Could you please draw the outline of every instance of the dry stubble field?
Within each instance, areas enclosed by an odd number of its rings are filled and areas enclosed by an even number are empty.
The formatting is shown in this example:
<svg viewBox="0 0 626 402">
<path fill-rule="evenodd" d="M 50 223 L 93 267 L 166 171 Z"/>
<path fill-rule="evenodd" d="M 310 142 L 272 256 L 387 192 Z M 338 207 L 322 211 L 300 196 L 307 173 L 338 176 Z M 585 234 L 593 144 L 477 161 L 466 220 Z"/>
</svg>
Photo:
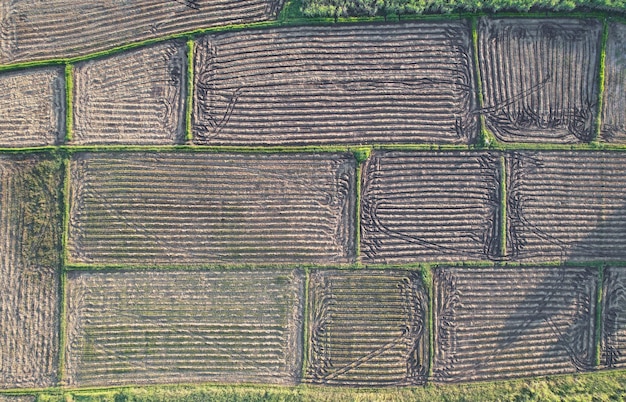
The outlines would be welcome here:
<svg viewBox="0 0 626 402">
<path fill-rule="evenodd" d="M 624 366 L 622 344 L 626 333 L 624 275 L 624 152 L 583 145 L 592 140 L 619 143 L 623 135 L 624 67 L 620 52 L 624 26 L 610 22 L 606 51 L 604 107 L 599 110 L 603 23 L 593 19 L 480 19 L 475 32 L 469 20 L 272 28 L 200 34 L 191 41 L 173 40 L 69 64 L 64 78 L 61 66 L 1 72 L 0 87 L 8 89 L 0 130 L 8 148 L 68 143 L 46 154 L 4 155 L 0 162 L 1 315 L 0 388 L 63 386 L 79 387 L 187 382 L 265 383 L 361 387 L 476 381 L 579 372 Z M 136 1 L 120 6 L 129 16 L 116 37 L 105 37 L 95 28 L 91 38 L 74 38 L 71 24 L 56 43 L 43 45 L 27 34 L 48 5 L 2 22 L 1 61 L 39 60 L 44 57 L 72 57 L 119 44 L 130 34 L 142 38 L 180 31 L 188 16 L 182 12 L 173 19 Z M 250 13 L 241 21 L 262 20 L 277 14 L 276 3 L 237 2 Z M 87 27 L 112 10 L 82 5 Z M 220 13 L 200 2 L 169 5 Z M 582 143 L 585 150 L 547 149 L 563 143 Z M 4 16 L 25 5 L 19 2 L 2 3 Z M 149 33 L 138 34 L 145 25 L 142 15 L 157 24 Z M 485 146 L 491 135 L 501 142 L 493 150 Z M 483 116 L 489 134 L 480 133 L 479 116 Z M 67 237 L 62 232 L 63 212 L 67 212 Z M 67 111 L 73 132 L 64 132 Z M 184 149 L 158 147 L 186 142 Z M 478 73 L 484 102 L 479 108 Z M 197 26 L 212 25 L 198 16 Z M 393 144 L 405 149 L 376 149 Z"/>
</svg>

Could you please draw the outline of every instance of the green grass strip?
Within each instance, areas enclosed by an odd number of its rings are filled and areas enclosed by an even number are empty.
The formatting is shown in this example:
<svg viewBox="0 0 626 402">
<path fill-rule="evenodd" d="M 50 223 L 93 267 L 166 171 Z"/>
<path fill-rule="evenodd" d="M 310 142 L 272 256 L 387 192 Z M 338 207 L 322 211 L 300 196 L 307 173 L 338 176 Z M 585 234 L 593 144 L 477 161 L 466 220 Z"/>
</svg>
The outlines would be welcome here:
<svg viewBox="0 0 626 402">
<path fill-rule="evenodd" d="M 355 247 L 356 265 L 361 267 L 361 200 L 362 172 L 364 164 L 371 154 L 371 148 L 359 148 L 359 149 L 352 150 L 356 160 L 355 189 L 355 213 L 354 217 L 355 237 Z"/>
<path fill-rule="evenodd" d="M 303 325 L 302 336 L 302 354 L 301 352 L 302 359 L 301 366 L 301 370 L 300 374 L 302 379 L 306 377 L 306 372 L 308 368 L 309 350 L 309 327 L 310 317 L 309 315 L 310 311 L 309 300 L 310 278 L 310 269 L 306 268 L 304 271 L 305 277 L 304 284 L 303 307 L 303 320 L 302 327 Z"/>
<path fill-rule="evenodd" d="M 507 254 L 507 236 L 508 232 L 507 209 L 507 182 L 506 159 L 504 155 L 500 155 L 500 220 L 499 225 L 500 229 L 499 233 L 500 237 L 500 256 L 504 258 Z"/>
<path fill-rule="evenodd" d="M 603 290 L 604 277 L 605 265 L 600 265 L 598 268 L 597 297 L 596 299 L 595 334 L 595 339 L 594 362 L 595 366 L 601 366 L 602 350 L 602 328 L 603 322 L 602 318 L 603 310 Z"/>
<path fill-rule="evenodd" d="M 359 270 L 365 269 L 372 270 L 420 270 L 426 267 L 434 268 L 441 267 L 465 267 L 470 268 L 499 267 L 503 268 L 526 267 L 556 267 L 560 266 L 571 267 L 598 267 L 609 264 L 626 266 L 626 261 L 608 261 L 604 260 L 582 261 L 569 261 L 555 260 L 539 262 L 513 262 L 509 261 L 499 262 L 488 260 L 469 260 L 467 261 L 438 261 L 407 263 L 371 264 L 338 264 L 334 263 L 324 264 L 304 264 L 300 263 L 280 264 L 212 264 L 208 263 L 200 264 L 195 263 L 177 264 L 124 264 L 76 263 L 68 262 L 65 266 L 65 271 L 112 271 L 135 270 L 148 270 L 165 271 L 172 270 L 183 271 L 238 270 L 256 270 L 266 268 L 291 270 L 300 268 L 305 269 Z"/>
<path fill-rule="evenodd" d="M 65 355 L 67 340 L 67 323 L 66 319 L 67 313 L 67 279 L 66 266 L 68 255 L 69 218 L 70 214 L 69 209 L 70 193 L 70 163 L 69 156 L 65 155 L 63 162 L 63 185 L 61 193 L 62 197 L 61 203 L 62 219 L 61 251 L 60 266 L 60 276 L 59 293 L 60 297 L 59 316 L 59 336 L 58 373 L 59 385 L 63 385 L 65 378 Z"/>
<path fill-rule="evenodd" d="M 193 138 L 192 129 L 193 100 L 194 92 L 194 42 L 192 39 L 188 39 L 187 44 L 187 83 L 186 106 L 186 110 L 185 139 L 187 142 L 191 142 Z"/>
<path fill-rule="evenodd" d="M 72 141 L 73 119 L 73 68 L 72 64 L 66 64 L 65 67 L 65 109 L 65 143 Z"/>
<path fill-rule="evenodd" d="M 476 90 L 477 88 L 476 98 L 480 112 L 484 109 L 484 98 L 483 93 L 481 71 L 480 72 L 478 37 L 478 17 L 471 17 L 471 29 L 473 52 L 473 57 L 474 71 Z M 485 118 L 482 112 L 479 115 L 479 129 L 480 131 L 478 141 L 478 146 L 481 148 L 489 148 L 492 144 L 496 144 L 495 138 L 487 131 Z"/>
<path fill-rule="evenodd" d="M 67 274 L 64 269 L 61 269 L 59 287 L 60 302 L 59 313 L 59 336 L 58 369 L 58 385 L 63 385 L 66 379 L 65 372 L 65 354 L 67 342 L 67 322 L 66 318 L 67 310 L 67 287 L 66 283 L 67 279 Z"/>
<path fill-rule="evenodd" d="M 361 152 L 364 148 L 359 146 L 345 145 L 273 146 L 233 146 L 183 145 L 71 145 L 31 147 L 16 148 L 10 147 L 0 147 L 0 153 L 13 154 L 22 154 L 39 153 L 53 151 L 62 151 L 70 153 L 87 152 L 194 152 L 221 153 L 336 153 Z M 626 152 L 626 144 L 593 143 L 571 144 L 521 143 L 501 143 L 495 144 L 491 143 L 489 150 L 504 151 L 555 151 Z M 481 152 L 485 151 L 485 147 L 463 145 L 421 144 L 375 144 L 367 147 L 372 150 L 407 151 L 415 152 L 450 151 L 476 151 Z"/>
<path fill-rule="evenodd" d="M 603 28 L 601 41 L 599 62 L 598 77 L 598 97 L 597 116 L 596 114 L 594 137 L 591 141 L 599 141 L 601 138 L 601 131 L 602 117 L 604 105 L 605 79 L 605 72 L 606 50 L 609 32 L 606 17 L 603 21 Z"/>
<path fill-rule="evenodd" d="M 576 19 L 603 18 L 611 17 L 617 20 L 626 21 L 626 17 L 616 16 L 614 12 L 591 11 L 587 12 L 580 11 L 566 12 L 507 12 L 489 13 L 483 12 L 439 14 L 406 14 L 394 17 L 383 17 L 379 16 L 350 18 L 304 17 L 299 10 L 301 0 L 292 0 L 283 9 L 278 19 L 258 22 L 217 26 L 201 28 L 128 43 L 107 49 L 73 57 L 62 57 L 13 63 L 0 65 L 0 72 L 5 71 L 47 66 L 72 64 L 83 61 L 105 57 L 122 52 L 171 40 L 184 39 L 206 34 L 226 32 L 234 32 L 251 29 L 273 28 L 282 26 L 323 25 L 388 22 L 392 20 L 397 21 L 425 20 L 446 21 L 470 18 L 474 19 L 484 16 L 489 16 L 499 18 L 572 18 Z"/>
</svg>

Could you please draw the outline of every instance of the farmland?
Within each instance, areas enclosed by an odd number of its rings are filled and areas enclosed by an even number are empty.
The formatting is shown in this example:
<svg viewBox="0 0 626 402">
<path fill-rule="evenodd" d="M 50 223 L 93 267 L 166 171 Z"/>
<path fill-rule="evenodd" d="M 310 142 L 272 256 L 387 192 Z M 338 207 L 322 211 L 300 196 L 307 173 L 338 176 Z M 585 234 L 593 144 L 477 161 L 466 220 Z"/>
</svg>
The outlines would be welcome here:
<svg viewBox="0 0 626 402">
<path fill-rule="evenodd" d="M 445 23 L 412 23 L 389 25 L 367 25 L 324 27 L 300 27 L 208 35 L 197 42 L 195 55 L 194 142 L 199 144 L 228 145 L 368 144 L 373 143 L 470 143 L 476 134 L 475 95 L 472 90 L 473 80 L 468 23 L 449 22 Z"/>
<path fill-rule="evenodd" d="M 0 261 L 0 351 L 0 388 L 31 387 L 53 386 L 57 380 L 57 368 L 59 308 L 58 302 L 61 222 L 59 205 L 60 167 L 56 161 L 35 157 L 1 157 L 0 162 L 0 250 L 2 257 Z"/>
<path fill-rule="evenodd" d="M 58 68 L 44 68 L 26 71 L 17 71 L 0 76 L 0 92 L 4 94 L 0 99 L 0 147 L 22 147 L 52 145 L 59 143 L 62 138 L 60 138 L 65 122 L 65 85 L 63 77 L 63 70 Z"/>
<path fill-rule="evenodd" d="M 428 297 L 418 273 L 388 271 L 352 272 L 330 271 L 315 271 L 311 278 L 309 301 L 309 327 L 310 340 L 308 344 L 310 359 L 307 372 L 307 379 L 314 383 L 330 385 L 348 385 L 371 386 L 424 384 L 428 370 L 428 342 L 426 326 L 427 319 Z"/>
<path fill-rule="evenodd" d="M 612 266 L 605 269 L 603 288 L 604 297 L 602 306 L 603 318 L 603 322 L 601 344 L 601 351 L 602 355 L 601 363 L 606 367 L 612 368 L 625 366 L 623 346 L 626 338 L 626 317 L 623 312 L 626 304 L 626 273 L 623 267 Z"/>
<path fill-rule="evenodd" d="M 186 59 L 184 42 L 176 41 L 115 55 L 105 59 L 91 60 L 76 64 L 74 71 L 73 85 L 74 93 L 74 125 L 72 133 L 75 144 L 174 144 L 184 141 L 184 119 L 183 115 Z"/>
<path fill-rule="evenodd" d="M 364 262 L 385 263 L 479 260 L 498 256 L 500 247 L 498 225 L 499 217 L 500 161 L 496 153 L 441 152 L 437 153 L 385 152 L 375 152 L 363 167 L 361 222 L 361 246 Z"/>
<path fill-rule="evenodd" d="M 598 52 L 600 48 L 601 26 L 597 20 L 539 20 L 489 19 L 485 18 L 480 20 L 479 33 L 479 60 L 484 98 L 484 113 L 487 126 L 501 142 L 544 142 L 561 143 L 586 142 L 594 138 L 594 117 L 597 112 Z"/>
<path fill-rule="evenodd" d="M 90 385 L 214 381 L 293 383 L 299 376 L 298 348 L 301 341 L 298 336 L 302 322 L 302 274 L 296 270 L 283 272 L 267 269 L 258 271 L 186 272 L 71 272 L 68 279 L 68 382 L 73 385 Z"/>
<path fill-rule="evenodd" d="M 418 21 L 399 16 L 358 20 L 302 20 L 301 2 L 237 0 L 233 3 L 177 0 L 153 6 L 138 0 L 70 5 L 60 0 L 34 5 L 0 2 L 0 166 L 0 400 L 452 400 L 559 400 L 574 396 L 619 401 L 625 388 L 626 296 L 626 152 L 624 116 L 623 19 L 607 14 L 565 15 L 420 17 Z M 80 13 L 84 23 L 41 22 L 64 13 L 64 19 Z"/>
<path fill-rule="evenodd" d="M 434 381 L 461 381 L 494 379 L 573 372 L 591 369 L 593 362 L 593 349 L 597 269 L 581 267 L 538 267 L 510 268 L 443 268 L 435 271 L 435 356 Z"/>
<path fill-rule="evenodd" d="M 508 183 L 508 256 L 513 260 L 533 261 L 560 260 L 564 261 L 601 259 L 610 260 L 623 260 L 626 256 L 625 251 L 626 239 L 624 229 L 626 225 L 624 212 L 625 198 L 626 157 L 622 153 L 602 152 L 515 152 L 507 155 Z"/>
<path fill-rule="evenodd" d="M 602 124 L 601 139 L 608 142 L 617 142 L 624 143 L 626 140 L 626 116 L 624 116 L 624 109 L 626 104 L 626 28 L 623 24 L 612 23 L 609 27 L 609 33 L 606 46 L 605 97 L 605 105 L 602 116 Z"/>
<path fill-rule="evenodd" d="M 0 15 L 2 19 L 0 46 L 0 63 L 5 64 L 18 62 L 83 56 L 94 52 L 103 51 L 132 42 L 137 42 L 201 28 L 262 21 L 275 18 L 282 5 L 281 1 L 268 0 L 192 0 L 170 1 L 157 4 L 150 0 L 110 1 L 101 0 L 77 3 L 70 0 L 55 0 L 36 3 L 25 0 L 1 0 L 0 5 Z"/>
<path fill-rule="evenodd" d="M 353 233 L 355 162 L 351 154 L 288 154 L 282 155 L 236 154 L 164 153 L 130 153 L 77 154 L 72 160 L 71 207 L 69 242 L 70 257 L 73 262 L 113 264 L 194 263 L 300 263 L 307 262 L 348 263 L 354 259 L 354 237 Z"/>
</svg>

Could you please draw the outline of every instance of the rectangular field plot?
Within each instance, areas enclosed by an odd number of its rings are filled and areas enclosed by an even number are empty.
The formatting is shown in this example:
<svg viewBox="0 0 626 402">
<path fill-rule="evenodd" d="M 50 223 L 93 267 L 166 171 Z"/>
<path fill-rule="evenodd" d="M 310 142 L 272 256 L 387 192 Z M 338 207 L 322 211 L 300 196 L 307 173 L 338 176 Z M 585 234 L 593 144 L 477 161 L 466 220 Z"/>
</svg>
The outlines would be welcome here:
<svg viewBox="0 0 626 402">
<path fill-rule="evenodd" d="M 499 154 L 483 152 L 375 152 L 363 168 L 361 212 L 361 240 L 362 260 L 367 263 L 400 263 L 404 262 L 482 260 L 497 256 L 499 251 L 498 223 L 499 219 L 500 163 Z"/>
<path fill-rule="evenodd" d="M 551 266 L 547 267 L 492 267 L 484 268 L 472 267 L 435 269 L 434 277 L 435 354 L 433 376 L 435 381 L 446 382 L 488 380 L 583 371 L 593 368 L 596 293 L 597 289 L 597 268 Z"/>
<path fill-rule="evenodd" d="M 310 382 L 329 385 L 378 386 L 387 385 L 408 385 L 424 383 L 428 372 L 428 296 L 418 272 L 386 271 L 315 271 L 311 274 L 309 297 L 309 359 L 306 378 Z"/>
<path fill-rule="evenodd" d="M 626 268 L 621 266 L 617 267 L 611 267 L 605 268 L 603 282 L 602 320 L 601 355 L 601 365 L 610 368 L 622 368 L 626 367 L 626 285 Z"/>
<path fill-rule="evenodd" d="M 142 49 L 129 51 L 103 59 L 98 59 L 76 64 L 74 70 L 74 113 L 73 142 L 80 144 L 174 144 L 184 142 L 184 112 L 186 59 L 184 42 L 173 41 Z"/>
<path fill-rule="evenodd" d="M 622 143 L 626 142 L 626 32 L 626 25 L 619 23 L 610 23 L 609 28 L 609 34 L 606 47 L 605 72 L 605 86 L 601 132 L 601 140 L 609 142 L 618 142 Z"/>
<path fill-rule="evenodd" d="M 506 142 L 555 142 L 568 143 L 589 141 L 593 138 L 598 95 L 598 61 L 601 44 L 601 24 L 595 20 L 566 19 L 490 19 L 482 18 L 479 25 L 479 61 L 484 99 L 484 113 L 487 126 L 499 140 Z"/>
<path fill-rule="evenodd" d="M 352 154 L 276 154 L 140 153 L 114 153 L 76 154 L 72 161 L 69 249 L 71 261 L 80 263 L 135 264 L 272 263 L 347 263 L 354 260 L 355 161 Z"/>
<path fill-rule="evenodd" d="M 508 257 L 517 260 L 537 261 L 554 260 L 626 260 L 626 155 L 611 152 L 515 152 L 507 156 L 508 200 Z"/>
<path fill-rule="evenodd" d="M 242 145 L 286 144 L 291 145 L 314 144 L 421 143 L 469 143 L 477 132 L 469 33 L 469 26 L 464 22 L 421 23 L 352 25 L 325 27 L 297 27 L 228 33 L 207 36 L 197 42 L 195 55 L 194 142 L 201 144 Z"/>
<path fill-rule="evenodd" d="M 283 0 L 178 0 L 158 2 L 151 0 L 96 0 L 81 2 L 70 0 L 49 0 L 35 4 L 29 0 L 0 0 L 0 16 L 2 20 L 2 34 L 0 38 L 0 64 L 4 64 L 27 61 L 80 56 L 129 43 L 210 27 L 274 19 L 282 7 Z"/>
<path fill-rule="evenodd" d="M 294 383 L 299 377 L 301 361 L 300 350 L 301 345 L 303 274 L 298 271 L 279 271 L 266 269 L 254 271 L 238 271 L 204 272 L 200 271 L 70 272 L 68 279 L 68 338 L 66 358 L 68 384 L 78 386 L 218 381 L 225 382 Z"/>
<path fill-rule="evenodd" d="M 65 127 L 65 85 L 63 68 L 38 68 L 4 73 L 0 74 L 0 129 L 0 147 L 27 147 L 53 145 L 58 143 L 64 137 Z"/>
<path fill-rule="evenodd" d="M 61 235 L 60 189 L 62 185 L 60 163 L 41 156 L 31 156 L 10 157 L 0 157 L 0 379 L 0 388 L 46 387 L 55 385 L 57 378 L 58 357 L 60 241 Z"/>
</svg>

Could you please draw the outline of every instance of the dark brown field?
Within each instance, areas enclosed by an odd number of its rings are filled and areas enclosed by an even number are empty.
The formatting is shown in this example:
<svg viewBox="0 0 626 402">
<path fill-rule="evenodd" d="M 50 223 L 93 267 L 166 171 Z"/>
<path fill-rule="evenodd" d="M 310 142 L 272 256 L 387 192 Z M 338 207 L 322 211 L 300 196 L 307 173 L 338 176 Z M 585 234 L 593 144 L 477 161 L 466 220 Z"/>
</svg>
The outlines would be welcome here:
<svg viewBox="0 0 626 402">
<path fill-rule="evenodd" d="M 65 84 L 63 68 L 41 68 L 37 69 L 0 73 L 0 147 L 27 147 L 53 145 L 57 144 L 63 139 L 65 131 Z"/>
<path fill-rule="evenodd" d="M 550 267 L 492 267 L 442 268 L 435 270 L 435 353 L 434 380 L 438 382 L 448 382 L 501 379 L 527 376 L 577 372 L 592 369 L 594 344 L 597 268 L 548 266 Z"/>
<path fill-rule="evenodd" d="M 409 143 L 467 143 L 472 141 L 477 133 L 469 28 L 466 22 L 424 22 L 387 25 L 376 24 L 323 27 L 294 27 L 210 35 L 198 41 L 195 56 L 194 143 L 216 145 L 263 145 Z"/>
<path fill-rule="evenodd" d="M 138 50 L 134 50 L 103 59 L 98 59 L 76 64 L 74 68 L 74 113 L 73 142 L 79 144 L 106 144 L 169 145 L 184 142 L 184 114 L 186 59 L 185 43 L 174 41 Z"/>
<path fill-rule="evenodd" d="M 604 270 L 602 313 L 602 320 L 603 324 L 602 328 L 601 347 L 601 363 L 604 367 L 613 368 L 622 368 L 626 367 L 625 349 L 626 339 L 626 268 L 618 266 L 611 266 Z"/>
<path fill-rule="evenodd" d="M 252 382 L 293 384 L 300 376 L 303 275 L 298 271 L 277 271 L 270 268 L 253 271 L 223 271 L 215 272 L 187 271 L 71 272 L 68 281 L 68 316 L 67 377 L 70 385 L 101 385 L 222 381 L 227 382 Z"/>
<path fill-rule="evenodd" d="M 514 152 L 507 155 L 508 185 L 508 256 L 514 260 L 535 261 L 558 260 L 566 261 L 577 260 L 626 260 L 626 154 L 613 152 Z"/>
<path fill-rule="evenodd" d="M 598 20 L 568 19 L 494 19 L 482 18 L 479 27 L 479 60 L 484 98 L 484 113 L 487 126 L 501 142 L 539 142 L 566 143 L 585 142 L 593 139 L 598 96 L 598 66 L 601 32 L 601 24 Z"/>
<path fill-rule="evenodd" d="M 626 142 L 626 29 L 626 25 L 618 23 L 609 23 L 609 33 L 606 50 L 605 71 L 605 88 L 602 118 L 601 139 L 608 142 L 618 142 L 622 143 Z"/>
<path fill-rule="evenodd" d="M 384 271 L 315 271 L 311 274 L 309 297 L 309 359 L 306 380 L 317 384 L 363 386 L 404 385 L 424 384 L 428 373 L 428 337 L 427 333 L 428 297 L 418 272 Z"/>
<path fill-rule="evenodd" d="M 0 160 L 0 361 L 0 388 L 48 387 L 56 384 L 57 379 L 59 334 L 59 283 L 61 224 L 61 214 L 59 209 L 61 180 L 59 163 L 35 156 L 23 157 L 12 157 L 2 156 Z"/>
<path fill-rule="evenodd" d="M 157 2 L 150 0 L 93 0 L 82 2 L 67 0 L 50 0 L 34 2 L 29 0 L 0 0 L 0 64 L 56 58 L 63 58 L 79 56 L 125 44 L 203 28 L 275 19 L 283 4 L 281 0 L 172 0 Z"/>
<path fill-rule="evenodd" d="M 72 171 L 69 252 L 72 262 L 115 264 L 194 264 L 217 263 L 252 264 L 285 263 L 348 263 L 354 261 L 355 160 L 351 154 L 233 154 L 189 152 L 185 153 L 83 153 L 74 155 L 71 166 Z"/>
<path fill-rule="evenodd" d="M 361 240 L 362 260 L 367 263 L 392 263 L 478 260 L 497 257 L 499 250 L 498 220 L 499 215 L 500 161 L 498 153 L 480 152 L 374 152 L 362 169 Z"/>
</svg>

